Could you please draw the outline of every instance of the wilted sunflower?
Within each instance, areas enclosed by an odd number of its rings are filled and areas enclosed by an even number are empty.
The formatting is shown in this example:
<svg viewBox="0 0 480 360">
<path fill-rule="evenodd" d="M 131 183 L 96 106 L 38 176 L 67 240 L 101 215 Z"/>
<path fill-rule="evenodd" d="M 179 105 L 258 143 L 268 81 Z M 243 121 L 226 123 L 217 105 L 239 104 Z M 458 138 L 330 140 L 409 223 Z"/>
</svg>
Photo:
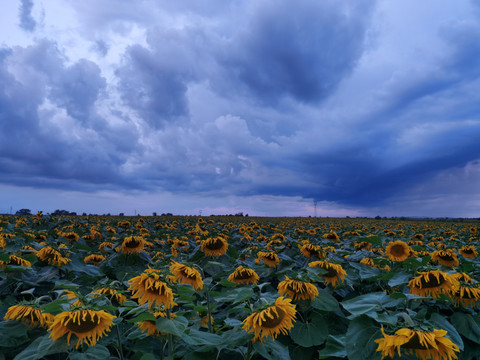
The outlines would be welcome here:
<svg viewBox="0 0 480 360">
<path fill-rule="evenodd" d="M 9 256 L 9 260 L 8 262 L 0 261 L 0 268 L 5 268 L 4 264 L 5 265 L 10 265 L 26 267 L 31 267 L 31 263 L 29 261 L 22 258 L 13 254 Z"/>
<path fill-rule="evenodd" d="M 103 294 L 112 301 L 116 301 L 121 304 L 122 304 L 127 300 L 126 296 L 118 292 L 115 289 L 106 287 L 107 288 L 100 288 L 93 290 L 93 293 L 99 294 Z"/>
<path fill-rule="evenodd" d="M 438 298 L 442 294 L 447 294 L 454 292 L 456 292 L 460 285 L 457 279 L 453 276 L 439 270 L 433 270 L 426 272 L 422 272 L 408 283 L 409 291 L 412 294 L 424 297 L 431 296 L 434 298 Z"/>
<path fill-rule="evenodd" d="M 407 328 L 403 328 L 396 331 L 395 335 L 387 335 L 382 327 L 383 338 L 374 340 L 378 345 L 377 352 L 382 351 L 382 360 L 386 357 L 394 358 L 397 353 L 400 358 L 402 349 L 405 354 L 415 355 L 418 359 L 426 360 L 430 359 L 437 360 L 447 360 L 458 359 L 455 353 L 460 351 L 458 347 L 449 338 L 445 337 L 447 331 L 438 329 L 434 329 L 430 332 L 413 330 Z"/>
<path fill-rule="evenodd" d="M 65 237 L 68 241 L 72 242 L 74 241 L 78 241 L 80 237 L 79 236 L 79 235 L 73 232 L 69 232 L 65 233 L 61 233 L 61 236 Z"/>
<path fill-rule="evenodd" d="M 202 241 L 201 244 L 201 249 L 207 257 L 208 256 L 219 256 L 224 255 L 227 251 L 228 247 L 228 243 L 226 239 L 222 236 L 216 236 L 218 237 L 211 238 L 207 238 L 207 239 Z"/>
<path fill-rule="evenodd" d="M 109 248 L 112 249 L 116 246 L 111 242 L 103 242 L 99 245 L 98 250 L 102 252 L 107 252 L 108 247 Z"/>
<path fill-rule="evenodd" d="M 280 264 L 280 260 L 278 256 L 275 252 L 266 252 L 260 251 L 257 253 L 257 257 L 259 261 L 263 261 L 267 266 L 271 267 L 275 267 L 279 265 Z"/>
<path fill-rule="evenodd" d="M 432 260 L 441 264 L 448 267 L 454 267 L 459 266 L 459 263 L 457 254 L 451 249 L 448 249 L 444 250 L 438 250 L 433 252 L 432 255 Z"/>
<path fill-rule="evenodd" d="M 49 324 L 53 319 L 53 315 L 44 313 L 39 309 L 32 305 L 20 305 L 15 305 L 8 308 L 7 312 L 4 317 L 4 320 L 14 320 L 22 322 L 26 324 L 30 327 L 42 327 L 47 328 Z"/>
<path fill-rule="evenodd" d="M 174 295 L 171 289 L 167 285 L 166 283 L 160 280 L 160 276 L 156 273 L 152 271 L 146 271 L 140 275 L 129 280 L 130 285 L 129 290 L 133 291 L 132 299 L 138 299 L 139 305 L 148 304 L 149 309 L 153 307 L 154 305 L 158 307 L 163 304 L 163 306 L 168 309 L 177 304 L 173 300 Z"/>
<path fill-rule="evenodd" d="M 295 321 L 296 313 L 296 305 L 292 304 L 290 299 L 282 297 L 278 297 L 273 305 L 265 309 L 255 312 L 247 317 L 243 322 L 243 329 L 248 332 L 254 332 L 255 336 L 252 340 L 253 342 L 257 341 L 264 342 L 265 337 L 270 337 L 275 340 L 277 335 L 281 333 L 287 335 L 289 330 L 294 326 L 293 323 Z"/>
<path fill-rule="evenodd" d="M 450 296 L 452 299 L 455 306 L 460 306 L 469 307 L 473 309 L 479 305 L 480 301 L 480 291 L 478 283 L 468 275 L 464 273 L 456 273 L 451 275 L 458 280 L 460 285 L 457 291 L 451 292 Z"/>
<path fill-rule="evenodd" d="M 72 306 L 75 307 L 82 306 L 83 304 L 79 297 L 74 291 L 68 290 L 63 290 L 63 295 L 62 293 L 61 297 L 65 297 L 69 300 L 76 299 L 76 301 L 72 303 Z"/>
<path fill-rule="evenodd" d="M 314 300 L 319 294 L 318 290 L 315 285 L 310 283 L 301 281 L 293 280 L 287 277 L 286 279 L 278 284 L 278 291 L 279 295 L 286 295 L 293 300 Z"/>
<path fill-rule="evenodd" d="M 43 248 L 35 253 L 35 256 L 44 261 L 48 262 L 48 264 L 53 265 L 60 267 L 63 265 L 67 264 L 70 260 L 69 258 L 65 257 L 63 257 L 61 253 L 51 247 L 48 246 Z"/>
<path fill-rule="evenodd" d="M 200 272 L 196 269 L 192 267 L 188 266 L 172 261 L 170 268 L 170 272 L 174 275 L 176 283 L 185 284 L 190 284 L 195 290 L 203 288 L 203 281 Z"/>
<path fill-rule="evenodd" d="M 141 332 L 146 332 L 148 335 L 158 337 L 162 335 L 165 335 L 165 333 L 159 331 L 156 326 L 156 322 L 152 320 L 147 320 L 137 323 L 138 327 L 143 331 Z M 166 318 L 167 314 L 163 311 L 159 311 L 152 314 L 156 319 L 160 317 Z"/>
<path fill-rule="evenodd" d="M 340 264 L 336 264 L 325 261 L 316 261 L 309 263 L 309 267 L 319 267 L 329 272 L 319 275 L 323 278 L 324 282 L 335 286 L 340 283 L 344 281 L 347 274 Z"/>
<path fill-rule="evenodd" d="M 145 247 L 145 241 L 143 237 L 141 236 L 129 236 L 124 239 L 120 248 L 120 251 L 125 254 L 140 253 Z"/>
<path fill-rule="evenodd" d="M 395 242 L 390 242 L 386 247 L 385 252 L 388 257 L 391 261 L 400 262 L 401 262 L 408 258 L 412 252 L 412 250 L 409 245 L 402 241 L 393 241 Z"/>
<path fill-rule="evenodd" d="M 242 267 L 244 266 L 238 266 L 233 273 L 229 275 L 228 280 L 232 282 L 234 282 L 238 284 L 257 284 L 259 280 L 259 276 L 258 275 L 254 270 L 247 268 Z"/>
<path fill-rule="evenodd" d="M 315 245 L 308 243 L 306 243 L 302 245 L 298 245 L 298 247 L 303 255 L 308 258 L 312 256 L 316 256 L 320 258 L 324 257 L 322 252 L 321 251 L 321 246 L 319 245 Z"/>
<path fill-rule="evenodd" d="M 323 235 L 323 239 L 324 237 L 325 239 L 337 242 L 341 240 L 340 239 L 337 233 L 333 231 L 330 231 L 330 232 Z"/>
<path fill-rule="evenodd" d="M 474 246 L 465 246 L 461 248 L 460 247 L 459 251 L 464 257 L 472 259 L 476 258 L 478 256 L 478 252 L 476 250 Z"/>
<path fill-rule="evenodd" d="M 68 311 L 57 314 L 49 328 L 51 332 L 50 337 L 55 341 L 67 334 L 67 342 L 70 346 L 70 340 L 72 335 L 76 335 L 77 339 L 76 348 L 85 343 L 90 346 L 94 346 L 110 329 L 113 324 L 113 321 L 116 317 L 102 310 L 76 310 L 72 311 Z"/>
<path fill-rule="evenodd" d="M 96 254 L 93 254 L 86 256 L 84 259 L 85 264 L 97 265 L 102 261 L 106 259 L 106 257 L 102 255 Z"/>
</svg>

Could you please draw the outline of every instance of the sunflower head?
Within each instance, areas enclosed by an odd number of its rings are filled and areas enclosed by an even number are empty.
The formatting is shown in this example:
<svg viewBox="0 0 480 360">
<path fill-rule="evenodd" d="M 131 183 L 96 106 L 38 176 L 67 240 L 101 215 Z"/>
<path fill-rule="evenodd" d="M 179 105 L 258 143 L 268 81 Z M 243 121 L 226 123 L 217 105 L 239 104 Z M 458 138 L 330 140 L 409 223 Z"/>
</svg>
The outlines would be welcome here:
<svg viewBox="0 0 480 360">
<path fill-rule="evenodd" d="M 281 333 L 287 335 L 289 330 L 294 326 L 293 323 L 296 317 L 296 305 L 292 304 L 290 299 L 282 297 L 278 297 L 273 305 L 262 310 L 255 312 L 247 317 L 243 322 L 243 329 L 248 332 L 253 332 L 254 334 L 253 342 L 258 341 L 263 342 L 265 338 L 270 337 L 274 339 Z"/>
<path fill-rule="evenodd" d="M 340 239 L 337 233 L 333 231 L 330 231 L 330 232 L 323 235 L 323 236 L 325 239 L 337 242 L 341 240 Z"/>
<path fill-rule="evenodd" d="M 103 255 L 97 254 L 93 254 L 86 256 L 84 259 L 85 264 L 97 265 L 102 261 L 106 259 L 107 258 Z"/>
<path fill-rule="evenodd" d="M 129 236 L 124 239 L 120 248 L 120 251 L 125 254 L 140 253 L 145 247 L 145 239 L 141 236 Z"/>
<path fill-rule="evenodd" d="M 177 304 L 173 300 L 174 295 L 172 291 L 165 282 L 161 281 L 158 273 L 152 269 L 152 271 L 146 271 L 140 275 L 131 279 L 128 281 L 130 285 L 129 290 L 133 291 L 132 299 L 138 299 L 139 305 L 148 304 L 149 309 L 154 306 L 159 307 L 163 305 L 167 310 Z"/>
<path fill-rule="evenodd" d="M 382 360 L 386 357 L 394 358 L 397 353 L 400 358 L 402 353 L 409 355 L 414 355 L 419 359 L 426 360 L 430 359 L 445 360 L 457 359 L 456 352 L 460 351 L 457 345 L 453 343 L 450 339 L 446 337 L 447 331 L 436 329 L 432 331 L 421 331 L 404 328 L 397 330 L 394 335 L 387 335 L 382 327 L 383 337 L 375 340 L 378 345 L 377 352 L 381 351 L 382 355 Z"/>
<path fill-rule="evenodd" d="M 201 275 L 199 271 L 193 267 L 188 266 L 172 261 L 170 267 L 170 271 L 173 275 L 176 282 L 182 284 L 190 284 L 195 290 L 199 289 L 203 289 L 203 281 Z"/>
<path fill-rule="evenodd" d="M 294 300 L 314 300 L 319 294 L 318 290 L 315 285 L 307 282 L 299 281 L 291 279 L 287 277 L 284 281 L 280 282 L 278 286 L 278 291 L 279 295 L 285 295 Z"/>
<path fill-rule="evenodd" d="M 391 261 L 400 262 L 401 262 L 408 258 L 413 251 L 412 250 L 409 245 L 402 241 L 393 241 L 395 242 L 391 242 L 387 245 L 385 250 L 386 254 Z"/>
<path fill-rule="evenodd" d="M 328 272 L 320 275 L 323 279 L 325 283 L 330 285 L 335 286 L 344 281 L 347 274 L 340 264 L 336 264 L 326 261 L 316 261 L 309 263 L 309 267 L 320 267 Z"/>
<path fill-rule="evenodd" d="M 454 267 L 459 266 L 459 263 L 457 254 L 451 249 L 446 249 L 444 250 L 438 250 L 433 252 L 432 255 L 432 260 L 439 263 L 440 264 L 449 267 Z"/>
<path fill-rule="evenodd" d="M 67 334 L 67 342 L 70 346 L 71 335 L 75 335 L 77 339 L 76 348 L 77 348 L 84 343 L 90 346 L 94 346 L 110 329 L 113 324 L 113 321 L 116 317 L 102 310 L 99 311 L 93 310 L 78 309 L 80 310 L 69 311 L 63 312 L 55 316 L 53 321 L 49 328 L 51 338 L 55 341 Z"/>
<path fill-rule="evenodd" d="M 205 240 L 201 241 L 201 249 L 207 257 L 208 256 L 220 256 L 226 254 L 228 247 L 228 243 L 225 237 L 221 236 L 216 236 L 218 237 L 208 238 Z"/>
<path fill-rule="evenodd" d="M 260 261 L 258 262 L 262 261 L 269 267 L 275 267 L 279 265 L 280 264 L 280 260 L 278 256 L 275 252 L 267 252 L 259 251 L 257 254 L 257 259 Z"/>
<path fill-rule="evenodd" d="M 460 247 L 459 252 L 466 258 L 474 259 L 478 256 L 478 252 L 476 250 L 475 246 L 465 246 L 461 248 Z"/>
<path fill-rule="evenodd" d="M 24 323 L 30 327 L 42 327 L 47 328 L 52 318 L 51 314 L 44 313 L 33 304 L 27 305 L 17 304 L 19 305 L 14 305 L 8 308 L 7 312 L 4 317 L 5 321 L 14 320 L 19 321 Z"/>
<path fill-rule="evenodd" d="M 58 251 L 52 248 L 48 246 L 44 247 L 35 253 L 35 256 L 39 258 L 39 259 L 48 263 L 48 264 L 60 267 L 68 263 L 70 260 L 69 258 L 62 256 L 62 254 Z"/>
<path fill-rule="evenodd" d="M 120 304 L 123 304 L 126 300 L 127 302 L 127 297 L 119 292 L 115 289 L 107 287 L 102 287 L 104 288 L 99 288 L 92 291 L 94 297 L 95 297 L 99 296 L 95 294 L 103 295 L 107 295 L 105 296 L 111 300 L 109 301 L 114 301 Z"/>
<path fill-rule="evenodd" d="M 254 270 L 240 266 L 238 267 L 237 267 L 233 273 L 229 275 L 228 280 L 235 283 L 240 284 L 257 284 L 259 280 L 259 276 L 258 275 Z"/>
<path fill-rule="evenodd" d="M 433 270 L 426 272 L 422 272 L 408 283 L 409 291 L 412 294 L 425 297 L 432 296 L 434 299 L 440 297 L 441 293 L 448 295 L 453 292 L 456 292 L 460 285 L 457 279 L 453 276 L 439 270 Z"/>
</svg>

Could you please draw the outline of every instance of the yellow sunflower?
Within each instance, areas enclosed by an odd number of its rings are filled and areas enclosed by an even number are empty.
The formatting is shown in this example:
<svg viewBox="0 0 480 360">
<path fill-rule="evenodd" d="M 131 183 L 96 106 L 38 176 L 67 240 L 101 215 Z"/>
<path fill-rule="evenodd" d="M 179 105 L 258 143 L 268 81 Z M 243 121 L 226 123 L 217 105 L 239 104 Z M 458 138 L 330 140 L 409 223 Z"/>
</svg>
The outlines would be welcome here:
<svg viewBox="0 0 480 360">
<path fill-rule="evenodd" d="M 478 252 L 477 252 L 475 247 L 473 246 L 465 246 L 461 248 L 460 247 L 459 251 L 464 257 L 472 259 L 476 258 L 478 256 Z"/>
<path fill-rule="evenodd" d="M 340 239 L 337 233 L 333 231 L 330 231 L 330 232 L 323 235 L 323 239 L 324 237 L 325 239 L 337 242 L 341 240 Z"/>
<path fill-rule="evenodd" d="M 175 277 L 175 282 L 182 284 L 190 284 L 195 290 L 203 288 L 203 281 L 200 272 L 196 269 L 192 267 L 188 266 L 172 261 L 170 267 L 170 271 Z"/>
<path fill-rule="evenodd" d="M 129 236 L 124 239 L 120 248 L 120 251 L 125 254 L 140 253 L 145 247 L 145 241 L 143 237 L 141 236 Z"/>
<path fill-rule="evenodd" d="M 154 305 L 158 307 L 161 305 L 168 309 L 177 304 L 173 300 L 174 295 L 172 291 L 165 282 L 161 281 L 159 275 L 153 271 L 146 271 L 138 276 L 133 278 L 128 281 L 130 285 L 129 290 L 133 291 L 132 299 L 138 299 L 139 305 L 148 304 L 149 309 L 153 307 Z"/>
<path fill-rule="evenodd" d="M 302 245 L 298 245 L 298 247 L 301 252 L 305 257 L 309 258 L 312 256 L 317 256 L 318 258 L 322 258 L 324 257 L 322 252 L 321 251 L 322 249 L 320 245 L 315 245 L 308 243 L 306 243 Z"/>
<path fill-rule="evenodd" d="M 152 320 L 147 320 L 137 323 L 138 327 L 143 331 L 141 332 L 146 332 L 148 335 L 158 337 L 165 334 L 157 329 L 156 324 L 156 322 Z M 156 312 L 154 312 L 153 315 L 156 319 L 160 317 L 166 318 L 167 316 L 166 312 L 160 311 Z M 172 318 L 173 316 L 175 314 L 172 314 Z"/>
<path fill-rule="evenodd" d="M 335 286 L 340 283 L 344 281 L 347 274 L 340 264 L 336 264 L 325 261 L 316 261 L 309 263 L 309 267 L 319 267 L 329 272 L 320 275 L 323 279 L 325 283 Z"/>
<path fill-rule="evenodd" d="M 111 242 L 103 242 L 99 245 L 98 250 L 102 252 L 107 252 L 108 247 L 109 248 L 112 249 L 116 246 Z"/>
<path fill-rule="evenodd" d="M 48 262 L 48 264 L 53 265 L 60 267 L 63 265 L 67 264 L 70 260 L 69 258 L 65 257 L 63 257 L 61 253 L 51 247 L 48 246 L 43 248 L 35 253 L 35 256 L 44 261 Z"/>
<path fill-rule="evenodd" d="M 97 265 L 102 261 L 106 259 L 106 257 L 102 255 L 96 254 L 92 254 L 87 256 L 83 259 L 86 264 Z"/>
<path fill-rule="evenodd" d="M 270 337 L 276 339 L 277 335 L 281 333 L 287 335 L 289 330 L 294 326 L 293 323 L 296 317 L 296 305 L 292 304 L 290 299 L 282 297 L 278 297 L 273 305 L 265 309 L 255 312 L 247 317 L 243 322 L 243 329 L 248 332 L 253 332 L 255 335 L 252 341 L 257 341 L 264 342 L 265 338 Z"/>
<path fill-rule="evenodd" d="M 20 305 L 15 305 L 8 308 L 7 312 L 4 317 L 4 320 L 14 320 L 22 322 L 26 324 L 30 327 L 42 327 L 47 328 L 50 322 L 52 321 L 53 315 L 46 313 L 44 313 L 39 309 L 34 306 L 30 305 L 22 305 L 18 304 Z"/>
<path fill-rule="evenodd" d="M 315 285 L 307 282 L 300 281 L 289 279 L 287 276 L 286 279 L 278 284 L 278 291 L 279 295 L 285 295 L 294 300 L 314 300 L 319 294 L 318 290 Z"/>
<path fill-rule="evenodd" d="M 445 250 L 438 250 L 433 252 L 432 255 L 432 260 L 439 263 L 440 264 L 449 267 L 454 267 L 459 266 L 459 263 L 457 254 L 451 249 L 447 249 Z"/>
<path fill-rule="evenodd" d="M 449 293 L 456 292 L 460 285 L 457 279 L 453 276 L 439 270 L 434 270 L 426 272 L 422 272 L 408 283 L 409 291 L 412 294 L 425 297 L 430 296 L 437 299 L 442 294 L 448 295 Z"/>
<path fill-rule="evenodd" d="M 49 328 L 51 332 L 50 337 L 55 341 L 61 338 L 62 336 L 67 335 L 67 342 L 69 346 L 72 334 L 77 337 L 76 349 L 77 348 L 84 343 L 90 346 L 94 346 L 110 329 L 113 324 L 113 321 L 116 317 L 102 310 L 98 311 L 94 310 L 75 310 L 73 311 L 68 311 L 57 314 Z"/>
<path fill-rule="evenodd" d="M 75 307 L 82 306 L 83 304 L 76 293 L 70 290 L 63 290 L 63 295 L 62 293 L 61 297 L 66 297 L 68 300 L 77 299 L 75 302 L 73 302 L 71 306 Z"/>
<path fill-rule="evenodd" d="M 260 251 L 257 253 L 257 257 L 259 261 L 263 261 L 267 266 L 271 267 L 275 267 L 279 265 L 280 264 L 280 260 L 278 256 L 275 252 L 266 252 Z"/>
<path fill-rule="evenodd" d="M 386 357 L 394 358 L 397 353 L 400 358 L 403 349 L 404 354 L 413 355 L 420 359 L 425 360 L 431 359 L 436 360 L 447 360 L 458 359 L 455 353 L 460 351 L 457 345 L 452 342 L 449 338 L 445 337 L 447 331 L 439 329 L 433 329 L 433 331 L 420 331 L 403 328 L 396 331 L 395 335 L 387 335 L 382 327 L 383 338 L 374 340 L 378 345 L 377 352 L 381 350 L 382 356 L 382 360 Z"/>
<path fill-rule="evenodd" d="M 106 288 L 100 288 L 93 290 L 93 293 L 99 294 L 103 294 L 112 301 L 115 301 L 121 304 L 123 304 L 126 300 L 127 302 L 127 297 L 116 290 L 112 288 L 104 287 Z"/>
<path fill-rule="evenodd" d="M 393 241 L 395 242 L 390 242 L 386 247 L 385 252 L 388 257 L 391 261 L 400 262 L 401 262 L 408 258 L 412 252 L 412 250 L 409 245 L 402 241 Z"/>
<path fill-rule="evenodd" d="M 8 262 L 0 261 L 0 268 L 5 268 L 4 264 L 5 265 L 10 265 L 26 267 L 31 267 L 31 263 L 27 260 L 15 255 L 11 255 L 9 256 L 9 260 Z"/>
<path fill-rule="evenodd" d="M 224 255 L 227 251 L 228 247 L 228 243 L 224 236 L 218 236 L 217 237 L 211 238 L 206 238 L 208 239 L 202 241 L 201 244 L 201 249 L 207 257 L 208 256 L 219 256 Z"/>
<path fill-rule="evenodd" d="M 232 282 L 234 282 L 238 284 L 257 284 L 259 280 L 259 276 L 258 275 L 254 270 L 240 266 L 235 269 L 233 273 L 229 275 L 228 280 Z"/>
<path fill-rule="evenodd" d="M 478 283 L 467 274 L 463 273 L 456 273 L 451 276 L 458 280 L 460 285 L 458 289 L 450 294 L 450 298 L 451 297 L 455 306 L 460 306 L 469 307 L 473 309 L 479 305 L 480 301 L 480 291 Z"/>
</svg>

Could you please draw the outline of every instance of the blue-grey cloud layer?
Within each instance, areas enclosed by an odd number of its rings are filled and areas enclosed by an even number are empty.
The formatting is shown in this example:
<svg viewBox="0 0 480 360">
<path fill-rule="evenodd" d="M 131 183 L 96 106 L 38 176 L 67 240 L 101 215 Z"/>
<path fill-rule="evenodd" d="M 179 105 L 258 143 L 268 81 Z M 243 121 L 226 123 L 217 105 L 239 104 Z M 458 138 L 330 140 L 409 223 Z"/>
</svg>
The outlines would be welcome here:
<svg viewBox="0 0 480 360">
<path fill-rule="evenodd" d="M 457 175 L 480 158 L 480 106 L 477 100 L 480 86 L 479 44 L 480 18 L 446 23 L 436 33 L 443 49 L 434 60 L 421 58 L 392 69 L 380 69 L 361 79 L 369 60 L 381 63 L 374 54 L 382 44 L 382 34 L 374 20 L 381 18 L 373 1 L 265 1 L 239 3 L 231 1 L 217 7 L 207 1 L 200 7 L 188 7 L 169 3 L 141 1 L 136 8 L 126 3 L 121 12 L 108 1 L 94 6 L 89 2 L 75 5 L 79 18 L 90 31 L 91 57 L 70 57 L 56 39 L 35 38 L 29 46 L 2 47 L 0 55 L 0 181 L 8 184 L 88 190 L 104 189 L 158 189 L 180 193 L 299 196 L 351 206 L 371 207 L 387 205 L 392 198 L 407 197 L 425 184 L 438 183 L 439 177 L 449 173 Z M 102 71 L 102 62 L 116 47 L 106 32 L 126 34 L 133 25 L 141 27 L 146 31 L 146 41 L 127 45 L 109 76 Z M 33 1 L 23 1 L 20 10 L 20 27 L 35 34 L 36 23 L 31 14 Z M 183 20 L 183 25 L 163 25 L 155 16 Z M 464 182 L 473 192 L 478 188 L 474 178 Z M 356 96 L 348 95 L 349 86 L 357 91 Z"/>
</svg>

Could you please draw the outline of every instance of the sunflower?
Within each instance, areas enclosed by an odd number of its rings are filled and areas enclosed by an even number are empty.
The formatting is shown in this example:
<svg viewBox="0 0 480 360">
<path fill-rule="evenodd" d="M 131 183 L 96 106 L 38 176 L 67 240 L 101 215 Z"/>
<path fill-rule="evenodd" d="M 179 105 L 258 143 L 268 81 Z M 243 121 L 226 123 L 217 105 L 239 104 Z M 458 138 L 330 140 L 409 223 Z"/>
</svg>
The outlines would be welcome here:
<svg viewBox="0 0 480 360">
<path fill-rule="evenodd" d="M 153 307 L 154 305 L 158 307 L 163 304 L 166 309 L 168 309 L 177 304 L 173 300 L 174 295 L 172 291 L 165 282 L 161 281 L 159 275 L 153 270 L 151 271 L 146 271 L 140 275 L 129 280 L 130 285 L 129 290 L 133 291 L 132 299 L 138 299 L 139 305 L 148 304 L 149 309 Z"/>
<path fill-rule="evenodd" d="M 93 290 L 93 293 L 100 294 L 103 294 L 112 301 L 116 301 L 121 304 L 122 304 L 127 300 L 126 296 L 118 292 L 115 289 L 106 287 L 107 288 L 100 288 Z M 95 294 L 93 295 L 95 298 Z"/>
<path fill-rule="evenodd" d="M 393 241 L 395 242 L 391 242 L 387 245 L 385 250 L 386 254 L 391 261 L 400 262 L 401 262 L 408 258 L 412 252 L 412 250 L 409 245 L 402 241 Z"/>
<path fill-rule="evenodd" d="M 48 262 L 48 264 L 53 265 L 60 267 L 63 265 L 67 264 L 70 260 L 69 258 L 65 257 L 63 257 L 61 253 L 51 247 L 48 246 L 43 248 L 35 253 L 35 256 L 39 258 L 40 260 Z"/>
<path fill-rule="evenodd" d="M 474 259 L 478 256 L 478 252 L 476 250 L 474 246 L 465 246 L 461 248 L 460 247 L 459 252 L 466 258 Z"/>
<path fill-rule="evenodd" d="M 9 256 L 9 260 L 8 262 L 0 261 L 0 268 L 5 268 L 4 264 L 5 265 L 10 265 L 26 267 L 31 267 L 31 263 L 29 261 L 15 255 L 11 255 Z"/>
<path fill-rule="evenodd" d="M 209 313 L 201 312 L 203 313 L 199 313 L 200 321 L 201 326 L 207 328 L 209 325 L 209 320 L 212 325 L 214 323 L 214 319 L 213 316 L 209 315 L 207 314 Z"/>
<path fill-rule="evenodd" d="M 77 338 L 76 348 L 85 343 L 90 346 L 94 346 L 110 329 L 113 324 L 113 321 L 116 317 L 102 310 L 76 310 L 72 311 L 68 311 L 57 314 L 49 328 L 51 332 L 50 337 L 55 341 L 67 334 L 67 342 L 70 346 L 70 340 L 73 333 Z"/>
<path fill-rule="evenodd" d="M 69 232 L 67 233 L 61 233 L 61 237 L 62 236 L 67 239 L 67 240 L 71 242 L 76 241 L 78 241 L 80 237 L 79 236 L 79 235 L 73 232 Z"/>
<path fill-rule="evenodd" d="M 22 322 L 26 324 L 30 327 L 41 327 L 48 328 L 49 323 L 52 319 L 53 315 L 44 313 L 39 309 L 32 305 L 20 305 L 15 305 L 8 308 L 7 312 L 4 317 L 4 320 L 14 320 Z"/>
<path fill-rule="evenodd" d="M 107 252 L 108 247 L 109 248 L 112 249 L 116 246 L 111 242 L 103 242 L 99 245 L 98 250 L 102 252 Z"/>
<path fill-rule="evenodd" d="M 71 304 L 71 306 L 76 307 L 82 306 L 83 304 L 78 295 L 74 292 L 70 290 L 63 290 L 63 295 L 62 293 L 61 297 L 65 297 L 69 300 L 76 299 L 76 301 Z"/>
<path fill-rule="evenodd" d="M 259 261 L 263 261 L 267 266 L 271 267 L 275 267 L 279 265 L 280 264 L 280 260 L 278 256 L 275 252 L 264 252 L 260 251 L 257 253 L 257 257 Z"/>
<path fill-rule="evenodd" d="M 252 340 L 253 342 L 257 341 L 264 342 L 265 338 L 270 337 L 276 339 L 277 335 L 281 333 L 287 335 L 289 330 L 294 326 L 293 323 L 295 321 L 296 313 L 296 305 L 292 304 L 290 299 L 282 297 L 278 297 L 273 305 L 262 310 L 255 312 L 247 317 L 243 322 L 243 329 L 248 332 L 254 332 L 255 336 Z"/>
<path fill-rule="evenodd" d="M 347 274 L 340 264 L 336 264 L 325 261 L 316 261 L 309 263 L 309 267 L 319 267 L 329 272 L 320 275 L 323 279 L 325 283 L 332 284 L 330 285 L 335 286 L 340 283 L 344 281 Z"/>
<path fill-rule="evenodd" d="M 146 332 L 148 335 L 158 337 L 162 335 L 165 335 L 165 333 L 159 331 L 156 326 L 156 322 L 153 320 L 146 320 L 138 323 L 137 322 L 138 327 L 143 331 L 141 332 Z M 160 317 L 166 318 L 167 314 L 163 311 L 159 311 L 152 314 L 156 319 Z"/>
<path fill-rule="evenodd" d="M 211 238 L 206 238 L 208 239 L 202 241 L 201 244 L 201 250 L 205 252 L 203 253 L 207 256 L 219 256 L 224 255 L 227 251 L 228 247 L 228 243 L 224 236 L 218 236 L 217 237 Z"/>
<path fill-rule="evenodd" d="M 106 257 L 102 255 L 96 254 L 93 254 L 86 256 L 84 259 L 85 264 L 88 264 L 97 265 L 102 261 L 106 259 Z"/>
<path fill-rule="evenodd" d="M 125 254 L 140 253 L 145 247 L 145 241 L 143 237 L 141 236 L 129 236 L 124 239 L 120 248 L 120 251 Z"/>
<path fill-rule="evenodd" d="M 479 304 L 480 298 L 480 290 L 478 286 L 478 283 L 467 274 L 465 273 L 456 273 L 451 276 L 458 280 L 460 285 L 457 291 L 453 291 L 450 295 L 452 299 L 455 306 L 463 306 L 467 307 L 474 308 Z"/>
<path fill-rule="evenodd" d="M 432 255 L 432 260 L 439 263 L 440 264 L 449 267 L 454 267 L 459 266 L 459 263 L 457 254 L 451 249 L 447 249 L 445 250 L 438 250 L 433 252 Z"/>
<path fill-rule="evenodd" d="M 337 233 L 333 231 L 330 231 L 330 232 L 323 235 L 323 238 L 337 242 L 341 240 L 340 239 Z"/>
<path fill-rule="evenodd" d="M 319 293 L 315 285 L 307 282 L 300 281 L 289 279 L 287 276 L 286 279 L 278 284 L 278 291 L 279 295 L 286 295 L 293 300 L 314 300 L 319 294 Z"/>
<path fill-rule="evenodd" d="M 396 353 L 400 358 L 402 349 L 405 354 L 415 355 L 418 359 L 426 360 L 430 359 L 437 360 L 447 360 L 458 359 L 455 353 L 460 351 L 457 345 L 452 342 L 449 338 L 445 337 L 448 331 L 439 329 L 433 329 L 433 331 L 420 331 L 403 328 L 396 331 L 395 335 L 387 335 L 382 327 L 383 338 L 374 340 L 378 345 L 377 352 L 382 351 L 382 360 L 386 357 L 394 358 Z"/>
<path fill-rule="evenodd" d="M 170 267 L 170 271 L 175 277 L 175 282 L 182 284 L 190 284 L 195 290 L 203 288 L 203 281 L 200 272 L 196 269 L 192 267 L 188 266 L 172 261 Z"/>
<path fill-rule="evenodd" d="M 228 280 L 235 283 L 240 284 L 257 284 L 259 280 L 259 276 L 258 275 L 254 270 L 240 266 L 235 269 L 233 273 L 229 275 Z"/>
<path fill-rule="evenodd" d="M 447 273 L 437 270 L 434 270 L 426 272 L 422 272 L 408 283 L 409 291 L 412 294 L 425 297 L 431 295 L 434 299 L 439 297 L 442 294 L 448 294 L 454 292 L 456 292 L 460 285 L 457 279 L 453 276 Z"/>
<path fill-rule="evenodd" d="M 355 249 L 360 250 L 365 249 L 363 250 L 368 250 L 370 249 L 372 244 L 368 242 L 364 241 L 358 242 L 359 241 L 354 241 L 354 245 Z"/>
<path fill-rule="evenodd" d="M 303 244 L 305 245 L 298 245 L 298 247 L 301 252 L 305 257 L 309 258 L 312 256 L 317 256 L 318 258 L 322 258 L 324 257 L 322 252 L 321 251 L 321 246 L 319 245 L 315 245 L 308 243 Z"/>
</svg>

